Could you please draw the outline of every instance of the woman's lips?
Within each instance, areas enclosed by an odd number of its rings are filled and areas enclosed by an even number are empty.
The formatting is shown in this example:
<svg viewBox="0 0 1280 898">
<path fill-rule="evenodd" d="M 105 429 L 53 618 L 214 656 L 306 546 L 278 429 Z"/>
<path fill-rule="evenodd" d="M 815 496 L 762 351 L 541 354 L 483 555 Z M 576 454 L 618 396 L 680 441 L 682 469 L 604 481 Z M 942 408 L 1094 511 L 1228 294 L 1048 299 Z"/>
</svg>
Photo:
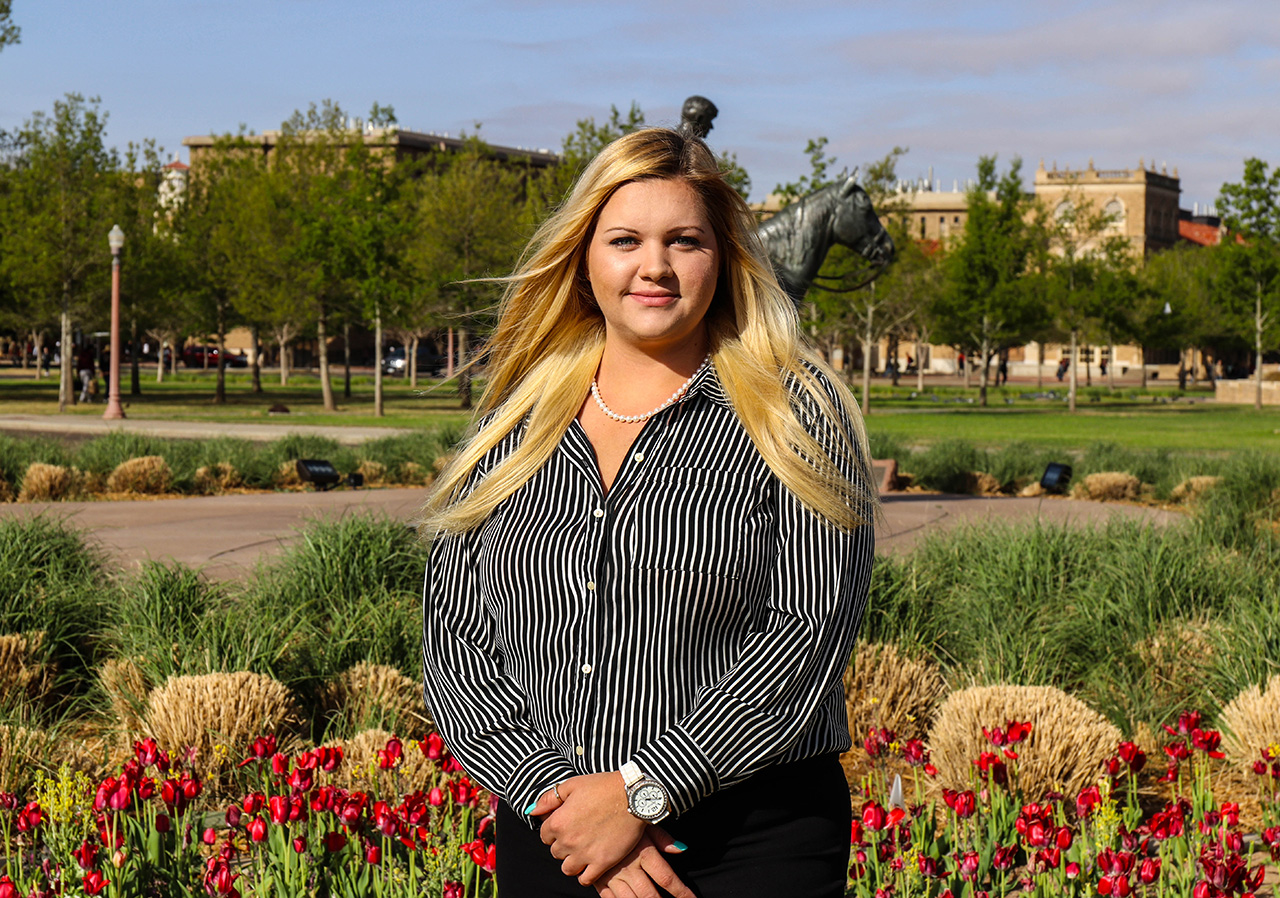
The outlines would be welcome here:
<svg viewBox="0 0 1280 898">
<path fill-rule="evenodd" d="M 642 305 L 653 307 L 660 307 L 670 304 L 679 298 L 677 294 L 636 293 L 634 292 L 628 295 L 635 301 Z"/>
</svg>

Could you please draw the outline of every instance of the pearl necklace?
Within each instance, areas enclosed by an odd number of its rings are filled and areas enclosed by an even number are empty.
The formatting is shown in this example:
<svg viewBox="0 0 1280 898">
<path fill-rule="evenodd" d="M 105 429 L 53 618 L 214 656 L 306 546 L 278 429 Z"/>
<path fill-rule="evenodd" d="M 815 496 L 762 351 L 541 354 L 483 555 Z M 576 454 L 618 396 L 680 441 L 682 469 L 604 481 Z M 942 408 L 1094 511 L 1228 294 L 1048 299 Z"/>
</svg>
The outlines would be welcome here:
<svg viewBox="0 0 1280 898">
<path fill-rule="evenodd" d="M 656 408 L 644 414 L 628 416 L 620 414 L 610 409 L 605 403 L 601 396 L 596 379 L 594 375 L 591 384 L 591 393 L 599 409 L 610 419 L 623 423 L 638 423 L 643 422 L 681 399 L 692 383 L 709 365 L 711 361 L 711 357 L 709 353 L 695 371 L 672 395 Z"/>
</svg>

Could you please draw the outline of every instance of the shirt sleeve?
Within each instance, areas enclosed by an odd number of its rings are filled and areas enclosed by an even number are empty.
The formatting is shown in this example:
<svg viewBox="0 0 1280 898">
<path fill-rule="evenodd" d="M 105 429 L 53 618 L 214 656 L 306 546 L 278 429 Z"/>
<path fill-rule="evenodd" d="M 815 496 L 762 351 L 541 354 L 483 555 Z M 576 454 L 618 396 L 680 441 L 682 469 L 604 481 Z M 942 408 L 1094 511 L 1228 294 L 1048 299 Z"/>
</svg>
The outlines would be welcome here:
<svg viewBox="0 0 1280 898">
<path fill-rule="evenodd" d="M 423 607 L 423 647 L 424 699 L 446 744 L 470 776 L 520 813 L 553 785 L 577 774 L 575 770 L 528 721 L 528 700 L 522 689 L 504 674 L 492 620 L 477 590 L 475 576 L 479 527 L 467 533 L 439 536 L 432 546 L 425 581 Z"/>
<path fill-rule="evenodd" d="M 641 770 L 668 788 L 675 813 L 685 812 L 700 799 L 764 769 L 798 742 L 833 690 L 838 690 L 866 607 L 874 549 L 874 500 L 864 502 L 859 514 L 866 523 L 846 533 L 824 523 L 775 479 L 778 550 L 761 625 L 746 641 L 738 658 L 719 680 L 699 688 L 692 710 L 632 756 Z M 807 407 L 800 411 L 807 428 L 851 481 L 869 491 L 861 466 L 843 448 L 834 425 Z M 844 419 L 845 433 L 853 432 Z"/>
</svg>

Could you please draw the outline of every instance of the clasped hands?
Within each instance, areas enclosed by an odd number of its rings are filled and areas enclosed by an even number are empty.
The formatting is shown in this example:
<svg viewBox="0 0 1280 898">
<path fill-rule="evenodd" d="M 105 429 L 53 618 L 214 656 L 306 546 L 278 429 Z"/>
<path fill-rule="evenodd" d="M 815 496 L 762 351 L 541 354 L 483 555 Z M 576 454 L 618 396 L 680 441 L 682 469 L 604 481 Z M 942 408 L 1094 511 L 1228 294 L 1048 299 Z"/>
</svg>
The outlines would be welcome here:
<svg viewBox="0 0 1280 898">
<path fill-rule="evenodd" d="M 592 885 L 602 898 L 657 898 L 656 884 L 676 898 L 694 898 L 693 894 L 676 876 L 662 853 L 680 853 L 683 849 L 660 827 L 646 823 L 630 814 L 627 807 L 626 793 L 621 774 L 616 771 L 572 777 L 558 785 L 559 798 L 554 790 L 547 791 L 537 800 L 530 814 L 542 818 L 540 836 L 554 857 L 562 862 L 562 871 L 569 876 L 576 876 L 581 885 Z"/>
</svg>

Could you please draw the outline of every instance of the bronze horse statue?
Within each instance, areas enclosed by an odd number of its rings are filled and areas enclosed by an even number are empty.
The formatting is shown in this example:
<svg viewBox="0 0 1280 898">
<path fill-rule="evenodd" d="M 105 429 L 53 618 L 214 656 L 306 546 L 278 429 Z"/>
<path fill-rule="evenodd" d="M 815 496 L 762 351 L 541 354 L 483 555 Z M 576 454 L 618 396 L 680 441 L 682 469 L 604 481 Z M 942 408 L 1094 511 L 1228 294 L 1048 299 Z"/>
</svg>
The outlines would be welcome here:
<svg viewBox="0 0 1280 898">
<path fill-rule="evenodd" d="M 800 304 L 811 285 L 834 292 L 846 292 L 864 284 L 834 286 L 823 285 L 818 273 L 831 247 L 839 243 L 861 255 L 876 268 L 863 284 L 869 281 L 894 259 L 893 241 L 880 222 L 865 190 L 857 184 L 857 171 L 790 204 L 759 226 L 758 233 L 764 244 L 780 283 L 793 301 Z"/>
</svg>

